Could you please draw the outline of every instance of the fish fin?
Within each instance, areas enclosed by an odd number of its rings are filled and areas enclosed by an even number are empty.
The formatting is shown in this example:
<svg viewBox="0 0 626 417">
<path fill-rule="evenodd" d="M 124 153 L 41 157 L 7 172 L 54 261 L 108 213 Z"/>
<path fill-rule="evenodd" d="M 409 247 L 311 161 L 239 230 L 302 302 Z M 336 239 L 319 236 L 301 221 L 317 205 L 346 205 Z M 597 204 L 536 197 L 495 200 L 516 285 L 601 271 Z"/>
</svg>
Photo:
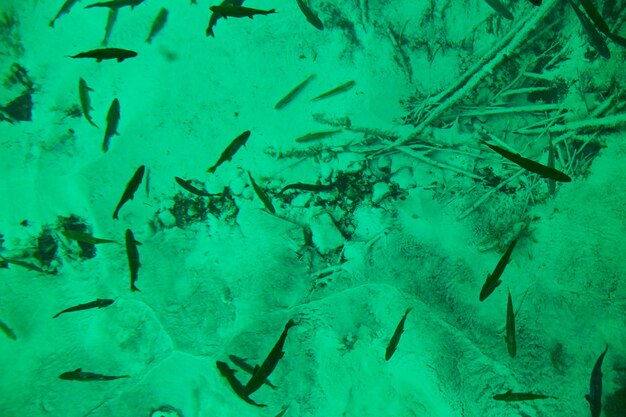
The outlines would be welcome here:
<svg viewBox="0 0 626 417">
<path fill-rule="evenodd" d="M 125 58 L 121 57 L 118 57 L 117 60 L 118 64 L 120 62 L 123 62 Z"/>
<path fill-rule="evenodd" d="M 585 398 L 589 403 L 591 403 L 591 398 L 589 394 L 587 394 L 586 393 Z"/>
<path fill-rule="evenodd" d="M 512 391 L 510 388 L 509 390 L 507 390 L 505 394 L 509 394 L 513 392 Z"/>
<path fill-rule="evenodd" d="M 72 372 L 82 372 L 82 368 L 77 368 L 77 369 Z"/>
<path fill-rule="evenodd" d="M 96 58 L 96 62 L 98 63 L 102 62 L 102 58 Z"/>
</svg>

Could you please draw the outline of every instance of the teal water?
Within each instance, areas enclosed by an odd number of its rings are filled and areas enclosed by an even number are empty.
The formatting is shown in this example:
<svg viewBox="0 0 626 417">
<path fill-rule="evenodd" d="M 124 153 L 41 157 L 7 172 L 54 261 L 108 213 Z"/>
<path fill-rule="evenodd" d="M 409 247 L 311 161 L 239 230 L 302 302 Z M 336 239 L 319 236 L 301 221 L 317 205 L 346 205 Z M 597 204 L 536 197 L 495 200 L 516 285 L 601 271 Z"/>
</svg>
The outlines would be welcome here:
<svg viewBox="0 0 626 417">
<path fill-rule="evenodd" d="M 0 5 L 0 173 L 0 416 L 126 417 L 285 416 L 626 416 L 625 310 L 626 234 L 623 43 L 624 1 L 508 1 L 311 0 L 305 3 L 252 0 L 228 7 L 204 0 L 115 2 L 91 8 L 88 0 L 67 3 L 69 11 L 57 17 L 64 0 L 1 0 Z M 207 25 L 221 13 L 258 15 L 217 19 L 207 37 Z"/>
</svg>

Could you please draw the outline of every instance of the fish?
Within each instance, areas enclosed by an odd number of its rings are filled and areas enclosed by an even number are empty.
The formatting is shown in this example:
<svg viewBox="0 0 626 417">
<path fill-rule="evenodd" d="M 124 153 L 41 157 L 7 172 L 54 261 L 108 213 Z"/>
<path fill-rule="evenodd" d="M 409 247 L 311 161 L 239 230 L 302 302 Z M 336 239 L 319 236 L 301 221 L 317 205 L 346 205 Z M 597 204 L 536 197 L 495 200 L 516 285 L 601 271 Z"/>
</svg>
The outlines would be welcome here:
<svg viewBox="0 0 626 417">
<path fill-rule="evenodd" d="M 241 358 L 235 355 L 229 355 L 229 359 L 237 366 L 244 371 L 252 375 L 254 372 L 254 367 L 251 365 L 247 363 L 245 358 Z M 278 387 L 270 382 L 267 378 L 263 383 L 274 389 L 277 389 Z"/>
<path fill-rule="evenodd" d="M 0 331 L 1 331 L 9 338 L 13 340 L 17 340 L 17 338 L 15 332 L 5 323 L 1 320 L 0 321 Z"/>
<path fill-rule="evenodd" d="M 601 415 L 602 407 L 602 378 L 603 374 L 601 369 L 604 358 L 608 350 L 608 343 L 604 351 L 601 355 L 600 355 L 595 364 L 592 371 L 590 381 L 590 391 L 585 397 L 589 404 L 592 417 L 598 417 Z"/>
<path fill-rule="evenodd" d="M 109 148 L 111 138 L 115 135 L 119 135 L 117 129 L 119 124 L 120 116 L 120 104 L 118 99 L 114 98 L 109 108 L 107 115 L 107 122 L 103 142 L 102 148 L 103 152 L 107 152 Z"/>
<path fill-rule="evenodd" d="M 224 17 L 217 13 L 212 12 L 206 31 L 206 36 L 214 37 L 214 33 L 213 29 L 219 19 Z M 225 5 L 230 4 L 237 6 L 241 6 L 245 0 L 225 0 L 219 5 L 221 6 Z"/>
<path fill-rule="evenodd" d="M 17 265 L 29 270 L 41 273 L 48 273 L 40 267 L 30 262 L 22 261 L 23 260 L 13 259 L 7 258 L 1 255 L 0 254 L 0 259 L 1 259 L 10 264 L 12 264 Z"/>
<path fill-rule="evenodd" d="M 263 203 L 265 207 L 270 213 L 275 214 L 275 209 L 270 199 L 267 195 L 257 184 L 251 175 L 249 171 L 247 173 L 250 180 L 251 185 L 254 191 L 259 198 Z"/>
<path fill-rule="evenodd" d="M 504 401 L 508 402 L 521 401 L 535 400 L 542 399 L 558 399 L 557 397 L 540 394 L 530 393 L 516 393 L 509 390 L 505 393 L 501 394 L 497 394 L 493 396 L 493 399 L 499 401 Z"/>
<path fill-rule="evenodd" d="M 175 177 L 175 180 L 182 188 L 191 193 L 199 196 L 206 197 L 212 196 L 214 194 L 210 194 L 205 191 L 199 189 L 192 185 L 191 184 L 191 180 L 185 180 L 179 177 Z"/>
<path fill-rule="evenodd" d="M 336 188 L 335 184 L 330 184 L 326 185 L 322 184 L 309 184 L 303 183 L 297 182 L 299 183 L 290 184 L 282 188 L 278 193 L 280 194 L 288 190 L 299 190 L 313 192 L 317 192 L 330 191 Z"/>
<path fill-rule="evenodd" d="M 133 233 L 130 229 L 127 229 L 125 236 L 126 245 L 126 249 L 129 265 L 131 283 L 130 287 L 131 291 L 140 291 L 135 284 L 138 278 L 138 271 L 141 264 L 139 258 L 139 253 L 136 245 L 142 244 L 136 240 Z"/>
<path fill-rule="evenodd" d="M 109 60 L 114 59 L 118 62 L 122 62 L 126 59 L 135 57 L 139 54 L 134 51 L 117 48 L 102 48 L 80 53 L 69 57 L 74 59 L 79 58 L 91 58 L 96 59 L 96 62 L 100 62 L 104 60 Z"/>
<path fill-rule="evenodd" d="M 102 41 L 102 44 L 106 46 L 107 45 L 116 21 L 117 19 L 119 10 L 117 9 L 110 9 L 107 16 L 107 20 L 105 28 L 105 33 L 104 37 Z"/>
<path fill-rule="evenodd" d="M 506 334 L 504 337 L 507 347 L 508 352 L 511 358 L 514 358 L 516 355 L 516 348 L 515 325 L 515 313 L 513 307 L 511 295 L 510 290 L 508 293 L 507 311 L 506 320 Z"/>
<path fill-rule="evenodd" d="M 147 43 L 151 43 L 153 38 L 162 30 L 165 25 L 167 21 L 168 15 L 168 10 L 165 8 L 161 8 L 154 20 L 149 34 L 146 40 Z"/>
<path fill-rule="evenodd" d="M 285 405 L 281 410 L 275 417 L 280 417 L 284 416 L 288 409 L 289 405 Z"/>
<path fill-rule="evenodd" d="M 65 372 L 59 375 L 59 378 L 64 380 L 87 381 L 106 381 L 124 378 L 129 378 L 129 375 L 115 376 L 111 376 L 105 375 L 89 372 L 82 371 L 82 368 L 78 368 L 73 371 Z"/>
<path fill-rule="evenodd" d="M 210 7 L 211 12 L 219 14 L 222 18 L 233 17 L 238 18 L 247 17 L 251 19 L 256 15 L 266 15 L 276 13 L 275 9 L 265 10 L 250 8 L 242 6 L 239 6 L 229 2 L 230 3 L 223 3 L 219 5 L 215 5 Z"/>
<path fill-rule="evenodd" d="M 312 80 L 317 76 L 314 74 L 310 74 L 306 79 L 301 82 L 295 87 L 285 96 L 273 107 L 277 110 L 281 109 L 295 99 L 311 80 Z"/>
<path fill-rule="evenodd" d="M 295 139 L 295 141 L 299 143 L 303 143 L 320 140 L 334 135 L 343 132 L 340 128 L 339 130 L 325 131 L 315 132 L 304 135 Z"/>
<path fill-rule="evenodd" d="M 229 383 L 234 392 L 242 399 L 249 404 L 259 407 L 266 407 L 266 405 L 257 403 L 251 399 L 245 393 L 244 387 L 240 381 L 236 378 L 235 373 L 236 371 L 230 368 L 227 363 L 220 361 L 216 361 L 216 365 L 221 375 L 225 377 Z"/>
<path fill-rule="evenodd" d="M 112 1 L 101 2 L 95 3 L 85 6 L 85 9 L 99 7 L 104 7 L 114 9 L 118 9 L 124 7 L 131 7 L 131 11 L 135 7 L 142 3 L 145 0 L 114 0 Z"/>
<path fill-rule="evenodd" d="M 388 362 L 395 352 L 399 343 L 402 334 L 404 330 L 404 327 L 407 316 L 412 309 L 413 308 L 407 308 L 403 316 L 397 326 L 390 340 L 386 349 L 385 358 Z"/>
<path fill-rule="evenodd" d="M 109 243 L 120 243 L 113 240 L 97 238 L 89 234 L 73 230 L 63 230 L 61 233 L 67 238 L 73 240 L 93 245 Z"/>
<path fill-rule="evenodd" d="M 332 89 L 320 95 L 313 98 L 312 101 L 315 101 L 327 98 L 338 94 L 343 93 L 351 89 L 356 84 L 354 80 L 351 80 Z"/>
<path fill-rule="evenodd" d="M 287 335 L 289 329 L 297 324 L 291 318 L 285 326 L 283 331 L 280 337 L 264 361 L 260 366 L 255 366 L 254 373 L 244 388 L 243 392 L 247 397 L 259 389 L 274 370 L 280 360 L 284 355 L 283 348 Z"/>
<path fill-rule="evenodd" d="M 590 43 L 593 48 L 597 51 L 599 55 L 607 59 L 609 59 L 611 55 L 606 43 L 600 34 L 593 25 L 589 19 L 572 1 L 573 0 L 568 0 L 569 4 L 570 4 L 581 23 L 588 37 Z"/>
<path fill-rule="evenodd" d="M 58 19 L 62 16 L 69 13 L 74 5 L 81 0 L 66 0 L 56 15 L 49 23 L 49 27 L 54 28 L 55 23 L 57 19 Z"/>
<path fill-rule="evenodd" d="M 79 78 L 79 98 L 81 106 L 82 111 L 85 118 L 91 125 L 97 128 L 98 127 L 93 121 L 90 115 L 90 111 L 92 110 L 89 94 L 90 91 L 94 90 L 88 86 L 86 82 L 83 78 Z"/>
<path fill-rule="evenodd" d="M 113 219 L 119 219 L 118 214 L 122 206 L 128 201 L 134 199 L 134 194 L 138 189 L 142 181 L 143 176 L 145 171 L 145 166 L 141 165 L 136 171 L 131 179 L 127 185 L 119 202 L 113 214 Z"/>
<path fill-rule="evenodd" d="M 520 154 L 514 153 L 494 145 L 492 145 L 484 141 L 480 141 L 484 144 L 505 158 L 513 162 L 523 168 L 529 171 L 537 174 L 545 178 L 550 178 L 560 182 L 571 182 L 571 178 L 569 176 L 562 172 L 521 156 Z"/>
<path fill-rule="evenodd" d="M 588 16 L 591 20 L 602 33 L 607 34 L 611 32 L 608 25 L 605 21 L 600 14 L 597 9 L 590 0 L 580 0 L 581 5 L 586 12 Z"/>
<path fill-rule="evenodd" d="M 319 18 L 310 8 L 304 0 L 297 0 L 297 4 L 309 23 L 319 30 L 324 30 L 324 26 L 322 22 Z"/>
<path fill-rule="evenodd" d="M 486 3 L 495 11 L 501 16 L 509 20 L 513 20 L 513 16 L 512 14 L 504 4 L 499 0 L 485 0 Z"/>
<path fill-rule="evenodd" d="M 517 236 L 509 245 L 506 251 L 497 264 L 494 270 L 491 274 L 488 274 L 487 278 L 481 290 L 479 298 L 481 302 L 485 300 L 501 283 L 500 278 L 505 268 L 509 261 L 512 252 L 517 242 L 518 238 Z"/>
<path fill-rule="evenodd" d="M 213 174 L 217 168 L 223 163 L 231 160 L 234 155 L 241 147 L 245 145 L 250 136 L 251 132 L 248 130 L 241 134 L 231 142 L 223 152 L 217 162 L 211 167 L 207 171 Z"/>
<path fill-rule="evenodd" d="M 53 318 L 56 318 L 62 314 L 72 312 L 96 308 L 100 309 L 109 306 L 115 301 L 111 299 L 101 299 L 99 298 L 94 301 L 70 307 L 60 312 L 53 316 Z"/>
<path fill-rule="evenodd" d="M 149 169 L 146 170 L 145 179 L 145 189 L 146 197 L 150 197 L 150 193 L 151 173 Z"/>
</svg>

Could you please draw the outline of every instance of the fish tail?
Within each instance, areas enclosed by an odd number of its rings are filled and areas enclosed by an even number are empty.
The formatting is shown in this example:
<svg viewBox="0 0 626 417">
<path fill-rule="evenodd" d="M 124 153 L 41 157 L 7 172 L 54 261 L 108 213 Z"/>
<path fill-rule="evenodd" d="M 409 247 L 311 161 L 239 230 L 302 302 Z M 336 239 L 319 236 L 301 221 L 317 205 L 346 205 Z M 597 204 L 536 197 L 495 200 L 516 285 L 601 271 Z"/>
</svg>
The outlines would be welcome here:
<svg viewBox="0 0 626 417">
<path fill-rule="evenodd" d="M 210 173 L 214 173 L 216 169 L 216 167 L 214 166 L 212 167 L 210 167 L 207 171 Z"/>
<path fill-rule="evenodd" d="M 141 290 L 137 288 L 134 284 L 135 283 L 131 284 L 131 291 L 136 292 L 141 292 Z"/>
</svg>

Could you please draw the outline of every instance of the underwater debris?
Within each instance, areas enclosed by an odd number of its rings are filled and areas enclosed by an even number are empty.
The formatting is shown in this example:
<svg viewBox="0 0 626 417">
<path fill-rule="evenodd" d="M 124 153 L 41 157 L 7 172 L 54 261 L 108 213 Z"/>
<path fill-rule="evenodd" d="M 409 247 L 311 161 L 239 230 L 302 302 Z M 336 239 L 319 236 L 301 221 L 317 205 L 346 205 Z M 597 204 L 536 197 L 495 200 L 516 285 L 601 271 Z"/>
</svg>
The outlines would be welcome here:
<svg viewBox="0 0 626 417">
<path fill-rule="evenodd" d="M 484 0 L 496 13 L 502 17 L 503 17 L 508 20 L 513 20 L 513 16 L 509 9 L 499 0 Z"/>
<path fill-rule="evenodd" d="M 155 409 L 152 409 L 148 417 L 184 417 L 182 410 L 170 405 L 163 405 Z"/>
<path fill-rule="evenodd" d="M 574 4 L 572 0 L 568 0 L 569 3 L 582 25 L 584 30 L 587 35 L 590 45 L 595 49 L 597 53 L 608 60 L 611 56 L 611 55 L 607 45 L 604 39 L 592 24 L 588 17 Z"/>
<path fill-rule="evenodd" d="M 4 120 L 11 123 L 23 121 L 32 121 L 32 110 L 33 106 L 31 89 L 24 92 L 19 96 L 4 106 L 0 106 L 0 116 L 2 116 Z"/>
<path fill-rule="evenodd" d="M 37 249 L 34 255 L 35 259 L 39 260 L 40 265 L 46 269 L 50 269 L 53 262 L 57 259 L 58 249 L 58 243 L 51 228 L 45 228 L 37 238 Z"/>
</svg>

